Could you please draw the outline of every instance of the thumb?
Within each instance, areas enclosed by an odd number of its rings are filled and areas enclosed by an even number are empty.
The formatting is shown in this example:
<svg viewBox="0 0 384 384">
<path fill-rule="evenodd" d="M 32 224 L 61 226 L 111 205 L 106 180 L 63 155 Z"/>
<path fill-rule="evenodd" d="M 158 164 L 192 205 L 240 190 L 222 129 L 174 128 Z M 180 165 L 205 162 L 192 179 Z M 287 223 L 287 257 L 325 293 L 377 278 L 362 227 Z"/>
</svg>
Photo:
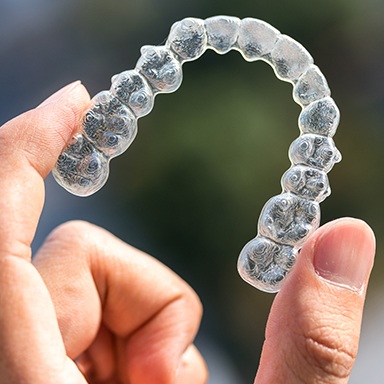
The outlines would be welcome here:
<svg viewBox="0 0 384 384">
<path fill-rule="evenodd" d="M 362 314 L 368 279 L 373 265 L 375 242 L 372 230 L 363 221 L 352 219 L 341 219 L 326 225 L 318 230 L 302 249 L 297 264 L 273 304 L 267 326 L 265 343 L 263 349 L 260 366 L 255 383 L 329 383 L 336 384 L 347 383 L 357 354 Z"/>
<path fill-rule="evenodd" d="M 0 383 L 86 383 L 84 379 L 74 363 L 67 356 L 56 318 L 55 310 L 48 290 L 37 270 L 29 261 L 31 255 L 30 247 L 42 208 L 44 199 L 44 186 L 43 179 L 54 165 L 59 154 L 78 126 L 81 114 L 89 102 L 89 96 L 84 87 L 77 82 L 62 89 L 48 99 L 37 108 L 22 114 L 2 126 L 0 130 L 0 189 L 1 193 L 0 208 Z"/>
<path fill-rule="evenodd" d="M 44 202 L 44 184 L 43 179 L 50 172 L 63 148 L 78 128 L 81 115 L 89 103 L 89 96 L 86 90 L 78 81 L 61 89 L 36 108 L 20 115 L 3 125 L 0 129 L 0 157 L 1 161 L 0 174 L 0 189 L 1 193 L 0 208 L 0 258 L 4 255 L 17 255 L 26 259 L 30 258 L 30 247 Z"/>
<path fill-rule="evenodd" d="M 14 166 L 20 166 L 24 168 L 26 163 L 34 169 L 42 178 L 46 177 L 53 167 L 60 153 L 79 127 L 79 123 L 82 113 L 88 105 L 90 99 L 87 91 L 80 81 L 76 81 L 62 88 L 48 98 L 36 108 L 19 115 L 2 126 L 0 132 L 0 147 L 3 161 L 10 162 Z"/>
</svg>

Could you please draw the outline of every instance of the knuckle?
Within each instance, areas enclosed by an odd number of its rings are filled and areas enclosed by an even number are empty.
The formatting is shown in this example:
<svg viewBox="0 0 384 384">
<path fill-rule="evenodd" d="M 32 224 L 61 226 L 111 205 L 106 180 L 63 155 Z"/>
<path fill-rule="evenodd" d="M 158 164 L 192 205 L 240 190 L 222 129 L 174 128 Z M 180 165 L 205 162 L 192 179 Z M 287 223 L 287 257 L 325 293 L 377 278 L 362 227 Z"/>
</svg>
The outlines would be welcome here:
<svg viewBox="0 0 384 384">
<path fill-rule="evenodd" d="M 96 226 L 85 221 L 77 220 L 69 221 L 62 224 L 55 228 L 48 236 L 45 241 L 45 245 L 53 247 L 57 250 L 61 250 L 66 251 L 76 249 L 81 254 L 89 254 L 93 247 L 97 247 L 97 240 L 100 236 L 98 234 L 101 230 Z M 63 252 L 63 254 L 71 254 L 68 252 Z M 88 252 L 80 252 L 83 250 Z"/>
<path fill-rule="evenodd" d="M 201 300 L 197 294 L 186 282 L 182 281 L 177 277 L 178 283 L 174 284 L 173 282 L 173 286 L 169 288 L 168 292 L 169 292 L 170 303 L 176 302 L 183 308 L 188 309 L 187 313 L 193 313 L 196 320 L 200 321 L 203 313 L 203 306 Z"/>
<path fill-rule="evenodd" d="M 203 311 L 203 306 L 201 301 L 199 297 L 195 291 L 189 286 L 188 287 L 187 294 L 189 303 L 194 312 L 199 319 L 203 318 L 202 317 Z"/>
<path fill-rule="evenodd" d="M 350 335 L 346 331 L 329 327 L 318 327 L 304 334 L 303 338 L 304 346 L 301 350 L 304 358 L 307 362 L 316 372 L 319 377 L 332 377 L 336 379 L 345 379 L 349 377 L 355 361 L 357 352 L 357 344 Z"/>
<path fill-rule="evenodd" d="M 177 300 L 181 301 L 183 306 L 189 310 L 189 312 L 193 313 L 196 319 L 201 320 L 203 313 L 203 305 L 198 294 L 196 292 L 189 284 L 174 272 L 172 271 L 172 275 L 174 278 L 172 283 L 172 287 L 169 287 L 169 292 L 172 292 L 172 288 L 174 289 L 173 293 L 173 297 Z"/>
<path fill-rule="evenodd" d="M 178 279 L 180 283 L 173 284 L 173 286 L 168 288 L 169 296 L 168 306 L 169 314 L 172 313 L 173 320 L 172 322 L 177 321 L 178 325 L 191 336 L 194 337 L 199 327 L 203 312 L 203 306 L 197 293 L 185 282 Z"/>
<path fill-rule="evenodd" d="M 55 241 L 59 240 L 62 241 L 79 242 L 81 243 L 84 239 L 84 237 L 89 237 L 91 233 L 95 231 L 95 226 L 85 221 L 77 220 L 72 220 L 74 221 L 69 221 L 62 224 L 55 228 L 47 237 L 47 241 Z"/>
</svg>

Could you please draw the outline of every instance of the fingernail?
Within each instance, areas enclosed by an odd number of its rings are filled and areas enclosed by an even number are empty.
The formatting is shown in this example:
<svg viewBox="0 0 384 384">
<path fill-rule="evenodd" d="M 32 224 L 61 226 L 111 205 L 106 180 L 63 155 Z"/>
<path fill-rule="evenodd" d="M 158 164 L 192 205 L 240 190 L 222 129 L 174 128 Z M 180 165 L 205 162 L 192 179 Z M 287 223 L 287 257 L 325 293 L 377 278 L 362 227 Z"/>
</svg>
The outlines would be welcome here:
<svg viewBox="0 0 384 384">
<path fill-rule="evenodd" d="M 350 221 L 348 226 L 340 221 L 331 226 L 318 240 L 315 251 L 314 266 L 318 275 L 327 280 L 333 283 L 347 287 L 353 290 L 361 290 L 370 273 L 373 263 L 375 243 L 373 232 L 364 222 L 357 221 Z"/>
<path fill-rule="evenodd" d="M 50 96 L 40 104 L 37 108 L 46 106 L 46 105 L 57 102 L 67 94 L 68 94 L 81 84 L 81 80 L 79 80 L 65 86 Z"/>
</svg>

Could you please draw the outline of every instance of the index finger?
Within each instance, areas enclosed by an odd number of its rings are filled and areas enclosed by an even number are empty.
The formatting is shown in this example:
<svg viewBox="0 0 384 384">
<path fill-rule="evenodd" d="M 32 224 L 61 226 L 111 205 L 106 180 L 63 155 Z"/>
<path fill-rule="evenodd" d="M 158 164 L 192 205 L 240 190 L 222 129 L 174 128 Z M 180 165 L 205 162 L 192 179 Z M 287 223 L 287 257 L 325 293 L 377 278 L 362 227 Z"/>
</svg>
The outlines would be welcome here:
<svg viewBox="0 0 384 384">
<path fill-rule="evenodd" d="M 53 167 L 59 155 L 76 130 L 81 115 L 89 103 L 89 95 L 79 81 L 68 85 L 57 92 L 37 107 L 9 121 L 0 128 L 0 189 L 1 193 L 0 206 L 0 257 L 12 255 L 30 259 L 31 255 L 30 246 L 33 239 L 44 201 L 44 185 L 43 180 Z"/>
</svg>

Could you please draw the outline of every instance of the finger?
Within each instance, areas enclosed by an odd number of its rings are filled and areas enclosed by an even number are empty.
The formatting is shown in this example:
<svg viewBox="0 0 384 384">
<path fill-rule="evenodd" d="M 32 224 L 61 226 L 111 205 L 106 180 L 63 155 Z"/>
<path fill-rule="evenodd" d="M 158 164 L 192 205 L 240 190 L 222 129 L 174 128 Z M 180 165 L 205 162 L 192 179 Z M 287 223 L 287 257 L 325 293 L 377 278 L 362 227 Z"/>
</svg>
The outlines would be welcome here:
<svg viewBox="0 0 384 384">
<path fill-rule="evenodd" d="M 179 366 L 177 370 L 175 384 L 204 384 L 208 382 L 208 371 L 205 362 L 203 358 L 195 346 L 191 345 L 186 351 L 183 355 L 180 361 Z"/>
<path fill-rule="evenodd" d="M 30 247 L 42 208 L 44 199 L 44 187 L 43 180 L 53 167 L 60 153 L 77 128 L 80 116 L 89 102 L 89 95 L 85 89 L 80 83 L 76 82 L 65 87 L 52 96 L 38 107 L 23 114 L 3 125 L 0 129 L 0 159 L 2 165 L 0 169 L 0 188 L 2 195 L 0 202 L 0 255 L 17 255 L 28 259 L 30 255 Z"/>
<path fill-rule="evenodd" d="M 67 358 L 55 315 L 55 311 L 48 292 L 40 276 L 30 262 L 30 246 L 41 210 L 43 202 L 43 177 L 49 172 L 61 150 L 76 128 L 79 116 L 89 98 L 84 88 L 78 84 L 73 84 L 58 92 L 39 107 L 16 118 L 1 127 L 0 132 L 0 189 L 2 193 L 0 203 L 0 376 L 2 383 L 13 384 L 24 382 L 39 384 L 50 382 L 61 383 L 84 383 L 84 379 L 71 360 Z"/>
<path fill-rule="evenodd" d="M 47 290 L 40 276 L 32 264 L 23 259 L 15 257 L 2 257 L 0 261 L 0 279 L 1 283 L 0 300 L 0 383 L 13 384 L 27 383 L 40 384 L 52 383 L 63 384 L 69 383 L 78 384 L 85 384 L 84 378 L 77 369 L 73 362 L 67 357 L 56 319 L 54 308 Z"/>
<path fill-rule="evenodd" d="M 67 352 L 73 359 L 90 347 L 94 340 L 99 346 L 97 354 L 94 344 L 90 350 L 93 354 L 89 357 L 102 362 L 102 355 L 111 343 L 101 343 L 95 340 L 101 321 L 107 329 L 115 335 L 114 344 L 119 355 L 116 368 L 120 373 L 120 380 L 124 383 L 168 383 L 173 382 L 180 358 L 194 338 L 199 326 L 201 315 L 201 305 L 196 295 L 187 284 L 162 264 L 147 255 L 132 248 L 102 229 L 84 222 L 74 222 L 65 224 L 54 231 L 38 253 L 34 262 L 51 292 Z"/>
<path fill-rule="evenodd" d="M 362 314 L 367 284 L 373 262 L 375 250 L 375 242 L 373 232 L 364 222 L 352 219 L 342 219 L 326 225 L 318 230 L 312 238 L 305 244 L 295 267 L 282 289 L 275 299 L 268 322 L 260 366 L 255 383 L 329 383 L 336 384 L 347 383 L 357 352 Z"/>
</svg>

